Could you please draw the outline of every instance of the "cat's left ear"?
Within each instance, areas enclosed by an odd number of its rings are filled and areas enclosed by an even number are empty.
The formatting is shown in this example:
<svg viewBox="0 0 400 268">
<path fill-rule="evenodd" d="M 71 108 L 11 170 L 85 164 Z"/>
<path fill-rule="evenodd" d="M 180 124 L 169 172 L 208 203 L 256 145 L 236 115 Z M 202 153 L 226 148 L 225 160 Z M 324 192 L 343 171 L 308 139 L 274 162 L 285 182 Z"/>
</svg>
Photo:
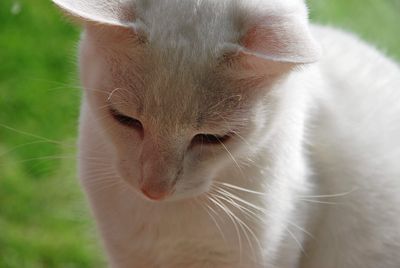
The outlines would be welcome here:
<svg viewBox="0 0 400 268">
<path fill-rule="evenodd" d="M 312 63 L 319 59 L 321 51 L 320 47 L 311 34 L 307 17 L 293 13 L 285 15 L 273 15 L 260 18 L 251 23 L 241 41 L 242 53 L 262 60 L 266 60 L 270 62 L 291 63 L 295 64 Z"/>
<path fill-rule="evenodd" d="M 129 27 L 129 22 L 133 20 L 133 6 L 128 6 L 129 4 L 126 0 L 124 4 L 123 2 L 119 0 L 51 0 L 66 13 L 80 23 L 88 23 L 105 25 L 123 27 Z"/>
</svg>

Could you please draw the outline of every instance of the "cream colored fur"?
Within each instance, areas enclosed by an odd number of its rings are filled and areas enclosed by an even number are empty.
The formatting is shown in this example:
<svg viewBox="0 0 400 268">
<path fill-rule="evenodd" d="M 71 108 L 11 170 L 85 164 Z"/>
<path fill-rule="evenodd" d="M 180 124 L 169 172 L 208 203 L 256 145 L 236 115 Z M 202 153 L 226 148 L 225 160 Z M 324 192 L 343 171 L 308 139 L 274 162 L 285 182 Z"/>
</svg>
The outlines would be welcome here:
<svg viewBox="0 0 400 268">
<path fill-rule="evenodd" d="M 400 71 L 397 65 L 352 35 L 334 29 L 308 25 L 305 4 L 301 1 L 170 0 L 160 1 L 93 1 L 54 0 L 58 5 L 86 26 L 80 45 L 80 70 L 82 83 L 85 89 L 80 123 L 79 160 L 81 182 L 88 196 L 111 267 L 201 268 L 205 267 L 232 268 L 400 268 Z M 191 140 L 197 133 L 223 134 L 236 131 L 228 142 L 218 145 L 191 145 Z M 129 116 L 139 119 L 143 123 L 144 134 L 118 123 L 109 113 L 110 105 Z M 144 185 L 152 189 L 170 191 L 164 201 L 151 201 L 140 191 Z"/>
</svg>

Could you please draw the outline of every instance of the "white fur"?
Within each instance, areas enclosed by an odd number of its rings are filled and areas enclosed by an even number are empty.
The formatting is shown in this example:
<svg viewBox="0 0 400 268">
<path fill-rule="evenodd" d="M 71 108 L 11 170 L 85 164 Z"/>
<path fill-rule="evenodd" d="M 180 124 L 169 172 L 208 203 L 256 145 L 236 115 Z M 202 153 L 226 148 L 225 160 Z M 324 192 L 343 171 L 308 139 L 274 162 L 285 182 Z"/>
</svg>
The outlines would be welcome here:
<svg viewBox="0 0 400 268">
<path fill-rule="evenodd" d="M 100 10 L 94 1 L 56 0 L 57 4 L 73 15 L 84 20 L 86 31 L 81 42 L 80 59 L 81 77 L 85 90 L 80 123 L 80 176 L 93 210 L 112 267 L 144 267 L 181 268 L 185 267 L 308 268 L 337 268 L 400 267 L 400 165 L 400 123 L 400 71 L 397 65 L 351 35 L 329 28 L 307 25 L 304 1 L 185 1 L 171 0 L 165 1 L 103 2 L 108 7 Z M 198 133 L 223 134 L 233 128 L 241 133 L 223 146 L 215 145 L 208 149 L 189 146 L 190 140 Z M 173 193 L 165 201 L 151 202 L 138 191 L 140 184 L 168 185 L 178 177 Z M 239 41 L 255 23 L 273 31 L 272 46 L 256 43 L 247 48 Z M 118 124 L 107 112 L 110 102 L 125 114 L 141 120 L 145 130 L 143 138 L 134 130 Z M 220 55 L 233 49 L 239 58 L 228 71 L 219 65 Z M 316 60 L 319 53 L 313 37 L 320 42 L 324 52 L 318 64 L 298 65 Z M 215 204 L 206 192 L 218 192 L 220 204 Z M 195 127 L 199 113 L 207 118 Z M 122 10 L 128 2 L 134 11 Z M 288 27 L 280 27 L 276 22 L 287 22 Z M 232 213 L 240 219 L 233 223 Z M 293 17 L 301 24 L 292 25 Z M 232 214 L 224 212 L 228 207 Z M 257 82 L 262 77 L 262 86 Z"/>
</svg>

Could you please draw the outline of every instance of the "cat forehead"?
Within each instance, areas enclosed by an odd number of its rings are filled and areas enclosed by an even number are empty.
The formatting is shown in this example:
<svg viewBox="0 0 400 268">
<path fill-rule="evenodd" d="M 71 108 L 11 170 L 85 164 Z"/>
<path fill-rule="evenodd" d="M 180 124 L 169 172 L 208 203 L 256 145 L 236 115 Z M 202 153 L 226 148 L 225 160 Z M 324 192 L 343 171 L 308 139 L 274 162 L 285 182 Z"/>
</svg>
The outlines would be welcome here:
<svg viewBox="0 0 400 268">
<path fill-rule="evenodd" d="M 128 57 L 126 61 L 110 60 L 110 64 L 114 66 L 108 66 L 107 70 L 113 70 L 109 80 L 113 82 L 108 87 L 111 93 L 108 98 L 119 107 L 124 106 L 126 110 L 144 117 L 151 122 L 154 127 L 163 126 L 167 130 L 176 126 L 183 127 L 201 127 L 205 124 L 216 128 L 220 127 L 222 118 L 228 125 L 231 120 L 238 120 L 238 113 L 243 117 L 245 106 L 249 103 L 250 91 L 254 91 L 254 85 L 247 85 L 249 80 L 243 80 L 229 73 L 225 73 L 223 68 L 204 68 L 182 61 L 180 66 L 176 66 L 172 63 L 166 63 L 157 59 L 151 60 L 152 56 L 148 56 L 143 62 L 130 61 Z M 245 81 L 245 85 L 241 84 Z"/>
<path fill-rule="evenodd" d="M 167 1 L 137 1 L 136 6 L 137 25 L 142 28 L 151 47 L 156 51 L 164 54 L 162 58 L 181 59 L 190 60 L 194 62 L 210 61 L 210 57 L 216 56 L 230 44 L 237 42 L 241 35 L 240 28 L 240 19 L 234 6 L 227 4 L 227 1 L 188 1 L 171 0 Z"/>
<path fill-rule="evenodd" d="M 192 58 L 194 62 L 207 62 L 210 55 L 214 55 L 223 50 L 235 51 L 247 55 L 257 57 L 262 60 L 300 64 L 316 62 L 320 54 L 319 46 L 313 38 L 308 26 L 306 5 L 303 0 L 168 0 L 163 1 L 155 0 L 52 0 L 61 8 L 86 26 L 95 28 L 124 29 L 139 35 L 157 50 L 162 51 L 166 49 L 169 53 L 165 54 L 167 58 L 179 55 L 187 59 Z"/>
<path fill-rule="evenodd" d="M 303 0 L 271 0 L 267 1 L 261 0 L 195 0 L 168 0 L 164 1 L 152 0 L 137 0 L 132 3 L 135 10 L 135 20 L 133 24 L 136 28 L 144 32 L 151 46 L 161 51 L 166 50 L 171 57 L 176 57 L 173 52 L 179 53 L 186 58 L 192 58 L 198 62 L 203 60 L 208 61 L 209 57 L 217 55 L 224 51 L 234 50 L 236 45 L 240 42 L 240 38 L 245 34 L 250 18 L 255 17 L 259 14 L 272 16 L 281 14 L 305 12 Z"/>
</svg>

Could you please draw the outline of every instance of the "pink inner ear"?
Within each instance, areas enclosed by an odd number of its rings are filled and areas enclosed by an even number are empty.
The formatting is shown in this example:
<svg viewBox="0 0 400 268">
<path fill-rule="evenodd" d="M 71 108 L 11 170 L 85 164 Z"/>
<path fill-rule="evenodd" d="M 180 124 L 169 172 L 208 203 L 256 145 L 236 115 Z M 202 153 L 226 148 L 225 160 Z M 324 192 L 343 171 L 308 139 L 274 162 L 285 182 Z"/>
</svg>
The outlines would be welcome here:
<svg viewBox="0 0 400 268">
<path fill-rule="evenodd" d="M 262 46 L 263 41 L 271 39 L 269 37 L 269 36 L 263 28 L 259 26 L 254 26 L 248 30 L 247 34 L 242 38 L 241 43 L 245 48 L 252 50 L 257 49 L 260 45 Z M 259 44 L 258 46 L 256 45 Z"/>
<path fill-rule="evenodd" d="M 261 20 L 249 29 L 244 37 L 240 41 L 244 49 L 244 54 L 250 54 L 265 60 L 270 60 L 280 62 L 303 63 L 315 62 L 319 57 L 319 47 L 314 40 L 310 32 L 306 19 L 298 16 L 292 16 L 270 16 Z"/>
<path fill-rule="evenodd" d="M 269 28 L 264 25 L 256 25 L 251 28 L 243 39 L 242 43 L 246 49 L 262 54 L 270 56 L 278 56 L 284 54 L 291 54 L 291 48 L 287 46 L 290 44 L 290 40 L 288 40 L 288 37 L 284 36 L 284 29 L 280 29 L 274 25 L 275 28 Z"/>
</svg>

